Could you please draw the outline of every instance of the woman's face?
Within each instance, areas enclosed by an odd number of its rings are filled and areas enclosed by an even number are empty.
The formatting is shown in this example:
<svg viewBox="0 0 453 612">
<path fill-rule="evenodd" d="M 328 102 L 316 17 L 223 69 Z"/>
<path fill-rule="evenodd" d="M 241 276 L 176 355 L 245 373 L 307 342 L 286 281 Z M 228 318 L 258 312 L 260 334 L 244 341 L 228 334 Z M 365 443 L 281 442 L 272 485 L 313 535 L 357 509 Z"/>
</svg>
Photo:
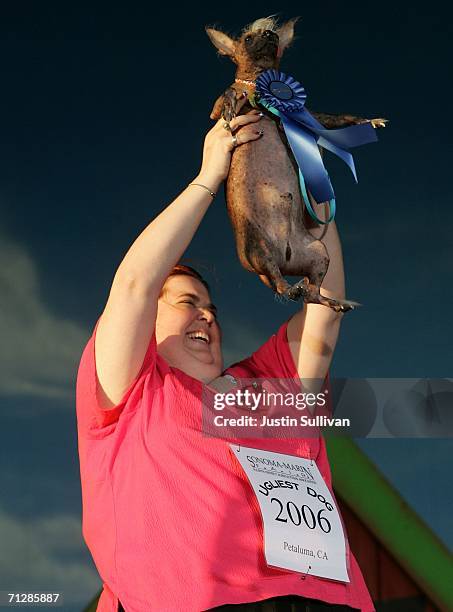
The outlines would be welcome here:
<svg viewBox="0 0 453 612">
<path fill-rule="evenodd" d="M 206 383 L 211 381 L 221 374 L 223 367 L 221 347 L 221 331 L 216 319 L 216 308 L 211 302 L 208 291 L 200 281 L 195 278 L 184 275 L 172 276 L 166 281 L 162 295 L 159 299 L 156 322 L 156 336 L 158 352 L 172 367 L 176 367 L 193 377 Z"/>
</svg>

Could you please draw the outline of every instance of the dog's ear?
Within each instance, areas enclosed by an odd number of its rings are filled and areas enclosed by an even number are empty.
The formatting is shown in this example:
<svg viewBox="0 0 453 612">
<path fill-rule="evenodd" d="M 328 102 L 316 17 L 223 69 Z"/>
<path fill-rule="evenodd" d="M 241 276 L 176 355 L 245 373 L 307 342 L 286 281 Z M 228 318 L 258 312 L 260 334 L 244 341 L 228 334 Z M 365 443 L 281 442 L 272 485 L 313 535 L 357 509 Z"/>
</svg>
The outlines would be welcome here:
<svg viewBox="0 0 453 612">
<path fill-rule="evenodd" d="M 282 25 L 276 32 L 279 36 L 279 40 L 278 57 L 282 57 L 283 54 L 286 49 L 292 42 L 294 38 L 294 27 L 296 23 L 299 19 L 299 17 L 294 17 L 296 18 L 291 19 Z"/>
<path fill-rule="evenodd" d="M 229 56 L 234 57 L 236 45 L 235 41 L 226 34 L 218 30 L 212 28 L 206 27 L 206 32 L 209 37 L 211 41 L 218 50 L 220 54 Z"/>
</svg>

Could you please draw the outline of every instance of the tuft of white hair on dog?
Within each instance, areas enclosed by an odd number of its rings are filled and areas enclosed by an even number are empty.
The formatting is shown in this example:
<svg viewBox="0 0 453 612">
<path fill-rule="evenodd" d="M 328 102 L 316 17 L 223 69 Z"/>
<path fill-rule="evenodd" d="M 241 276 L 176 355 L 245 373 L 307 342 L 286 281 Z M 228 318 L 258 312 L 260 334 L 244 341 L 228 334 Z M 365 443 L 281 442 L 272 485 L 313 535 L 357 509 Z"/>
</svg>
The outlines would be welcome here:
<svg viewBox="0 0 453 612">
<path fill-rule="evenodd" d="M 270 16 L 258 19 L 253 22 L 244 28 L 242 32 L 256 32 L 262 30 L 270 30 L 275 32 L 278 27 L 278 20 L 275 15 L 270 15 Z"/>
</svg>

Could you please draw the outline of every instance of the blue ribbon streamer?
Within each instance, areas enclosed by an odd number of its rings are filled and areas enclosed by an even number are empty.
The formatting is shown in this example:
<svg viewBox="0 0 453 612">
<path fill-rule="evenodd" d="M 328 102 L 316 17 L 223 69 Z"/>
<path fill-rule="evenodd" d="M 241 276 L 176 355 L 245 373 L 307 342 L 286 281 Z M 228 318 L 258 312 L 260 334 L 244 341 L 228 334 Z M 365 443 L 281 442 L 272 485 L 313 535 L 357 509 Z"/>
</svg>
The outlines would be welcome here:
<svg viewBox="0 0 453 612">
<path fill-rule="evenodd" d="M 311 217 L 318 223 L 323 225 L 330 223 L 334 219 L 336 211 L 336 201 L 333 197 L 329 202 L 329 217 L 325 221 L 319 218 L 316 214 L 311 205 L 309 197 L 306 189 L 305 182 L 303 175 L 299 168 L 299 182 L 306 207 Z"/>
<path fill-rule="evenodd" d="M 325 221 L 319 218 L 316 214 L 311 205 L 310 199 L 308 195 L 303 174 L 299 166 L 299 182 L 301 190 L 302 195 L 305 202 L 306 207 L 310 215 L 317 223 L 322 225 L 330 223 L 334 219 L 336 211 L 336 202 L 335 198 L 329 199 L 329 218 Z M 276 109 L 266 103 L 261 102 L 262 105 L 275 115 L 281 118 L 280 112 Z"/>
<path fill-rule="evenodd" d="M 369 122 L 338 129 L 326 129 L 304 108 L 306 96 L 303 86 L 292 77 L 275 70 L 268 70 L 260 75 L 256 81 L 256 88 L 259 98 L 259 103 L 280 118 L 289 144 L 299 167 L 299 176 L 301 188 L 310 214 L 320 224 L 331 222 L 335 214 L 335 196 L 331 182 L 319 151 L 319 146 L 335 154 L 347 164 L 357 183 L 357 175 L 352 155 L 348 149 L 364 144 L 377 141 L 376 131 Z M 320 220 L 314 212 L 308 200 L 305 182 L 316 203 L 330 202 L 330 215 L 327 221 Z"/>
</svg>

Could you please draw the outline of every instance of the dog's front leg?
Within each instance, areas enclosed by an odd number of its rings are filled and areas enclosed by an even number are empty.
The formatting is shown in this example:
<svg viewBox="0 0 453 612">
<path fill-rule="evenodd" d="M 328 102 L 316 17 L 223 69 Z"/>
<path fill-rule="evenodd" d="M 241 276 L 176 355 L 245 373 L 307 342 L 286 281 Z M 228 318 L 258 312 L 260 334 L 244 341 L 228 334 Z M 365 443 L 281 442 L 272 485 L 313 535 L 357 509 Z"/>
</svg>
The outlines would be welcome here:
<svg viewBox="0 0 453 612">
<path fill-rule="evenodd" d="M 229 87 L 224 94 L 224 98 L 222 115 L 225 121 L 229 122 L 236 117 L 238 108 L 238 103 L 240 96 L 238 99 L 238 93 L 235 88 Z"/>
<path fill-rule="evenodd" d="M 321 123 L 325 127 L 329 129 L 341 128 L 353 125 L 370 122 L 374 128 L 384 127 L 388 120 L 384 118 L 378 118 L 370 119 L 349 115 L 334 115 L 310 111 L 311 115 Z"/>
<path fill-rule="evenodd" d="M 247 96 L 233 87 L 229 87 L 222 95 L 218 97 L 215 103 L 210 116 L 211 119 L 217 120 L 223 117 L 225 121 L 229 122 L 238 115 L 239 112 L 247 101 Z"/>
<path fill-rule="evenodd" d="M 222 116 L 224 105 L 224 94 L 222 94 L 222 95 L 218 97 L 214 105 L 210 115 L 210 118 L 214 120 L 218 120 Z"/>
</svg>

